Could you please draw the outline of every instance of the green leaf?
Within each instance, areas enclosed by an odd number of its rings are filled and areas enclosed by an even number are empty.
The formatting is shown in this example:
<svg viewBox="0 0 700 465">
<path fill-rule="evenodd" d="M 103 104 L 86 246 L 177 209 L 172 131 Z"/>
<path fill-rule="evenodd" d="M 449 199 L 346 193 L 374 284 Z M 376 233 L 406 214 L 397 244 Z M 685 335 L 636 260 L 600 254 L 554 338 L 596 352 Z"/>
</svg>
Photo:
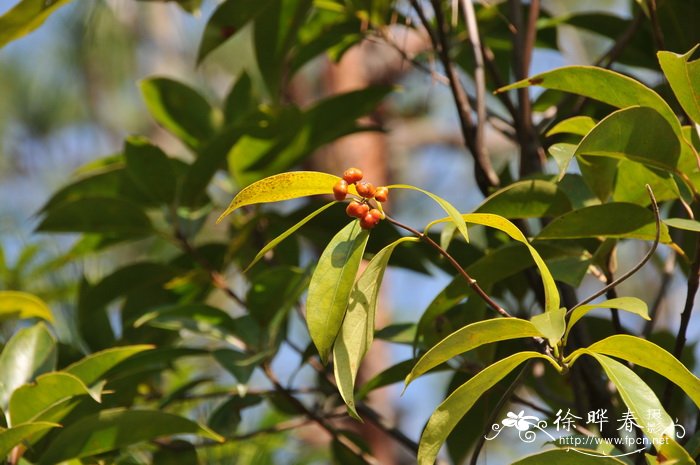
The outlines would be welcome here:
<svg viewBox="0 0 700 465">
<path fill-rule="evenodd" d="M 310 335 L 324 363 L 328 360 L 333 344 L 340 329 L 348 306 L 348 302 L 369 235 L 368 231 L 361 228 L 359 222 L 354 220 L 333 237 L 325 249 L 320 258 L 310 282 L 306 308 L 306 316 Z"/>
<path fill-rule="evenodd" d="M 33 383 L 23 385 L 14 391 L 9 402 L 9 416 L 11 425 L 17 425 L 31 421 L 42 420 L 41 413 L 55 404 L 71 397 L 90 394 L 89 390 L 81 380 L 75 376 L 67 373 L 56 372 L 39 376 Z"/>
<path fill-rule="evenodd" d="M 555 160 L 559 169 L 559 174 L 558 179 L 560 182 L 566 173 L 571 160 L 573 159 L 577 146 L 569 143 L 557 143 L 552 145 L 548 148 L 548 152 Z"/>
<path fill-rule="evenodd" d="M 576 150 L 575 155 L 602 156 L 629 160 L 638 162 L 650 167 L 665 170 L 672 172 L 676 169 L 680 154 L 680 142 L 678 136 L 664 118 L 656 110 L 646 107 L 633 106 L 613 112 L 597 124 L 582 140 Z"/>
<path fill-rule="evenodd" d="M 84 417 L 72 423 L 58 433 L 53 440 L 50 447 L 38 460 L 38 465 L 48 465 L 71 459 L 92 456 L 130 445 L 166 436 L 181 434 L 194 434 L 218 441 L 223 441 L 222 437 L 202 425 L 177 415 L 158 411 L 111 409 Z"/>
<path fill-rule="evenodd" d="M 664 434 L 673 437 L 675 429 L 673 421 L 663 407 L 653 391 L 641 378 L 623 364 L 589 349 L 585 352 L 595 358 L 600 364 L 608 377 L 617 389 L 620 396 L 629 410 L 634 416 L 635 421 L 641 428 L 646 436 L 659 443 Z M 648 412 L 658 412 L 658 417 L 654 418 Z"/>
<path fill-rule="evenodd" d="M 36 231 L 49 232 L 75 232 L 90 233 L 144 235 L 153 231 L 152 224 L 139 205 L 125 200 L 113 198 L 83 198 L 63 203 L 48 211 Z"/>
<path fill-rule="evenodd" d="M 681 131 L 680 124 L 673 111 L 661 96 L 648 87 L 633 79 L 613 71 L 602 68 L 587 66 L 567 66 L 533 76 L 529 78 L 499 89 L 497 92 L 503 92 L 514 89 L 535 85 L 551 89 L 574 93 L 600 101 L 618 108 L 624 108 L 632 106 L 640 106 L 649 107 L 657 111 L 671 126 L 674 132 L 679 136 Z"/>
<path fill-rule="evenodd" d="M 242 396 L 234 395 L 229 399 L 214 410 L 211 414 L 207 423 L 211 429 L 224 436 L 232 436 L 236 433 L 238 426 L 241 421 L 241 411 L 246 408 L 259 404 L 263 401 L 262 397 L 255 395 L 250 395 Z"/>
<path fill-rule="evenodd" d="M 256 182 L 246 187 L 237 194 L 226 209 L 217 220 L 218 222 L 238 208 L 249 205 L 287 200 L 314 195 L 333 194 L 333 187 L 341 178 L 327 173 L 307 171 L 294 171 L 271 176 Z M 353 186 L 349 186 L 348 193 L 357 194 Z"/>
<path fill-rule="evenodd" d="M 384 370 L 376 375 L 360 387 L 356 394 L 356 399 L 363 399 L 372 391 L 386 386 L 404 381 L 412 369 L 415 363 L 415 359 L 411 358 L 398 363 Z"/>
<path fill-rule="evenodd" d="M 655 371 L 680 387 L 699 408 L 700 406 L 700 380 L 672 355 L 657 345 L 641 338 L 627 335 L 615 335 L 595 343 L 588 347 L 589 351 L 623 359 L 630 363 Z"/>
<path fill-rule="evenodd" d="M 565 449 L 555 449 L 535 454 L 512 463 L 512 465 L 550 465 L 555 464 L 578 465 L 627 465 L 626 463 L 616 458 L 603 455 L 599 455 L 589 450 L 572 447 L 568 447 Z M 574 452 L 580 451 L 579 454 Z"/>
<path fill-rule="evenodd" d="M 623 310 L 638 315 L 649 321 L 648 308 L 645 302 L 640 299 L 633 297 L 621 297 L 604 301 L 596 304 L 585 305 L 575 308 L 569 319 L 566 332 L 567 336 L 572 327 L 584 316 L 591 311 L 598 308 L 611 308 Z"/>
<path fill-rule="evenodd" d="M 61 7 L 69 2 L 69 0 L 20 0 L 15 6 L 0 17 L 0 49 L 7 44 L 28 34 L 38 28 L 53 13 Z"/>
<path fill-rule="evenodd" d="M 413 186 L 401 184 L 388 186 L 389 189 L 405 189 L 414 190 L 422 193 L 433 199 L 436 203 L 442 207 L 445 212 L 449 215 L 450 219 L 455 225 L 467 242 L 469 242 L 467 227 L 462 215 L 452 204 L 432 193 Z M 425 229 L 429 228 L 430 225 Z"/>
<path fill-rule="evenodd" d="M 406 387 L 418 377 L 435 367 L 462 353 L 472 350 L 482 345 L 505 340 L 529 337 L 542 337 L 542 333 L 529 321 L 517 318 L 496 318 L 488 320 L 480 321 L 466 326 L 454 332 L 439 342 L 420 358 L 405 380 Z"/>
<path fill-rule="evenodd" d="M 59 424 L 46 422 L 37 422 L 33 423 L 26 423 L 8 429 L 0 430 L 0 458 L 5 459 L 12 449 L 24 441 L 29 439 L 36 434 L 57 427 L 62 427 Z"/>
<path fill-rule="evenodd" d="M 43 300 L 31 294 L 25 292 L 24 291 L 0 291 L 0 321 L 13 318 L 25 319 L 32 318 L 40 318 L 52 322 L 53 318 L 51 310 Z"/>
<path fill-rule="evenodd" d="M 508 218 L 532 218 L 555 217 L 572 210 L 572 206 L 566 194 L 558 188 L 557 184 L 542 180 L 525 180 L 514 183 L 499 190 L 487 198 L 474 212 L 479 213 L 489 213 Z"/>
<path fill-rule="evenodd" d="M 156 327 L 179 331 L 183 329 L 235 344 L 236 340 L 234 336 L 237 331 L 236 322 L 229 314 L 220 309 L 202 304 L 195 303 L 191 304 L 166 306 L 147 313 L 134 322 L 134 327 L 140 327 L 147 324 Z"/>
<path fill-rule="evenodd" d="M 39 323 L 33 326 L 22 329 L 15 333 L 5 346 L 0 356 L 0 408 L 6 409 L 12 392 L 20 386 L 32 380 L 37 376 L 53 369 L 56 362 L 56 341 L 43 323 Z"/>
<path fill-rule="evenodd" d="M 370 347 L 374 337 L 375 315 L 380 286 L 387 266 L 393 250 L 400 244 L 407 241 L 419 241 L 418 237 L 404 237 L 393 242 L 385 247 L 374 256 L 353 287 L 349 297 L 349 303 L 339 332 L 333 347 L 334 374 L 339 391 L 347 406 L 350 415 L 361 421 L 355 409 L 354 390 L 355 383 L 360 364 Z"/>
<path fill-rule="evenodd" d="M 141 91 L 147 108 L 155 120 L 162 126 L 189 146 L 196 148 L 213 136 L 216 130 L 219 116 L 203 96 L 189 86 L 174 80 L 166 78 L 149 78 L 140 82 Z"/>
<path fill-rule="evenodd" d="M 149 143 L 147 139 L 140 137 L 130 137 L 125 141 L 124 154 L 126 162 L 126 170 L 136 185 L 155 200 L 168 204 L 172 203 L 175 199 L 177 178 L 170 159 L 160 148 Z"/>
<path fill-rule="evenodd" d="M 588 116 L 575 116 L 559 122 L 546 133 L 546 137 L 550 137 L 559 134 L 571 134 L 585 136 L 588 132 L 594 128 L 597 123 L 594 119 Z"/>
<path fill-rule="evenodd" d="M 241 121 L 255 108 L 256 100 L 254 97 L 252 86 L 252 81 L 248 73 L 243 72 L 236 80 L 225 100 L 223 109 L 225 121 L 229 123 Z"/>
<path fill-rule="evenodd" d="M 676 97 L 683 108 L 688 115 L 696 124 L 700 124 L 700 60 L 689 62 L 689 60 L 699 47 L 697 45 L 684 55 L 680 55 L 672 52 L 664 51 L 657 52 L 657 56 L 662 69 Z"/>
<path fill-rule="evenodd" d="M 90 386 L 101 380 L 106 373 L 123 361 L 141 352 L 153 349 L 153 345 L 134 345 L 130 346 L 126 346 L 110 348 L 87 356 L 64 369 L 65 372 L 73 375 L 82 381 L 85 385 Z"/>
<path fill-rule="evenodd" d="M 555 347 L 564 335 L 566 328 L 566 323 L 565 319 L 566 313 L 566 308 L 558 308 L 560 309 L 545 312 L 541 314 L 533 316 L 530 321 L 537 329 L 548 341 L 551 347 Z"/>
<path fill-rule="evenodd" d="M 259 251 L 251 262 L 244 271 L 244 273 L 251 269 L 254 265 L 270 251 L 285 239 L 294 233 L 311 220 L 330 207 L 338 203 L 334 201 L 323 206 L 311 213 L 291 227 L 275 238 L 267 244 Z"/>
<path fill-rule="evenodd" d="M 665 437 L 665 442 L 658 447 L 658 455 L 654 457 L 648 454 L 646 455 L 648 463 L 662 465 L 697 465 L 691 454 L 687 450 L 671 437 Z"/>
<path fill-rule="evenodd" d="M 262 12 L 271 4 L 271 0 L 226 0 L 218 6 L 208 21 L 203 33 L 197 56 L 198 65 L 207 55 L 241 30 L 247 23 L 251 21 Z"/>
<path fill-rule="evenodd" d="M 482 370 L 468 381 L 457 389 L 444 401 L 436 409 L 431 416 L 421 436 L 418 453 L 418 465 L 433 465 L 440 449 L 449 434 L 454 428 L 461 418 L 465 415 L 484 393 L 502 379 L 523 362 L 535 358 L 539 358 L 551 361 L 547 356 L 534 352 L 520 352 L 499 361 Z"/>
<path fill-rule="evenodd" d="M 630 203 L 617 202 L 601 205 L 596 205 L 575 210 L 556 218 L 542 229 L 536 239 L 572 239 L 594 237 L 627 238 L 646 240 L 654 240 L 656 231 L 654 214 L 649 210 L 641 206 Z M 660 242 L 665 243 L 671 242 L 667 227 L 661 223 Z"/>
<path fill-rule="evenodd" d="M 700 232 L 700 223 L 696 220 L 687 219 L 683 218 L 669 218 L 662 221 L 668 226 L 678 229 L 696 232 Z"/>
<path fill-rule="evenodd" d="M 264 353 L 253 355 L 248 354 L 232 349 L 219 349 L 212 353 L 215 360 L 224 368 L 235 377 L 237 382 L 242 385 L 247 384 L 258 363 L 265 357 Z"/>
</svg>

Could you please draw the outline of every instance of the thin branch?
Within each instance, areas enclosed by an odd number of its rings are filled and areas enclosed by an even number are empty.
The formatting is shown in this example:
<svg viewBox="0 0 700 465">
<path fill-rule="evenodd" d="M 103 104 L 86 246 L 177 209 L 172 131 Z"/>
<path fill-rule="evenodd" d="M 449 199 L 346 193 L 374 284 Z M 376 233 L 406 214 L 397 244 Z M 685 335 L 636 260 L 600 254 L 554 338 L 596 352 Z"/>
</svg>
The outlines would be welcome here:
<svg viewBox="0 0 700 465">
<path fill-rule="evenodd" d="M 614 277 L 612 269 L 613 265 L 612 265 L 614 258 L 615 249 L 614 246 L 608 255 L 604 272 L 606 283 L 614 282 Z M 626 332 L 623 328 L 621 323 L 618 309 L 614 308 L 610 308 L 611 318 L 614 330 L 616 334 L 626 334 Z M 615 288 L 609 288 L 606 293 L 606 298 L 609 300 L 614 299 L 618 297 L 617 292 Z"/>
<path fill-rule="evenodd" d="M 660 285 L 653 303 L 649 311 L 649 320 L 646 322 L 642 332 L 644 338 L 646 339 L 650 336 L 654 326 L 658 312 L 662 304 L 666 299 L 667 290 L 673 278 L 676 262 L 676 253 L 671 253 L 666 260 L 663 267 Z"/>
<path fill-rule="evenodd" d="M 425 242 L 436 250 L 448 260 L 448 261 L 465 280 L 467 283 L 488 306 L 504 317 L 512 317 L 509 313 L 497 303 L 480 287 L 475 279 L 471 277 L 463 267 L 444 249 L 427 235 L 386 215 L 386 220 L 398 227 L 403 229 L 409 232 Z"/>
<path fill-rule="evenodd" d="M 657 4 L 656 0 L 647 0 L 647 4 L 651 22 L 652 28 L 652 34 L 654 41 L 656 49 L 660 51 L 665 49 L 665 43 L 663 33 L 660 26 L 657 9 Z"/>
<path fill-rule="evenodd" d="M 660 238 L 661 224 L 659 209 L 656 199 L 650 186 L 647 183 L 646 188 L 650 197 L 655 220 L 655 237 L 652 246 L 639 263 L 627 272 L 598 291 L 581 301 L 570 309 L 567 313 L 567 317 L 577 308 L 590 302 L 596 298 L 604 294 L 629 278 L 642 268 L 653 255 L 659 243 Z M 700 270 L 700 246 L 696 262 L 698 265 L 698 270 Z M 692 309 L 692 301 L 691 306 Z"/>
</svg>

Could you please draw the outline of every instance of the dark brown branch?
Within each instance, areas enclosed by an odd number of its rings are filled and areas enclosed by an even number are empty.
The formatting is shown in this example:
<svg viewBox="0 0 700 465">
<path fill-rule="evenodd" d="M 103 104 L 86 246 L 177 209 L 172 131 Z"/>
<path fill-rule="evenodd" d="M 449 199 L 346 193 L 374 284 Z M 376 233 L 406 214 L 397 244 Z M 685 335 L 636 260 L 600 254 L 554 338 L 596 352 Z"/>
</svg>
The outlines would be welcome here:
<svg viewBox="0 0 700 465">
<path fill-rule="evenodd" d="M 386 220 L 398 227 L 403 229 L 409 232 L 425 242 L 445 257 L 448 261 L 465 280 L 467 283 L 486 304 L 502 316 L 507 317 L 512 317 L 509 313 L 491 298 L 466 271 L 449 253 L 427 235 L 386 215 Z"/>
<path fill-rule="evenodd" d="M 646 340 L 651 334 L 660 308 L 666 298 L 668 288 L 672 280 L 674 273 L 676 262 L 676 253 L 671 253 L 665 262 L 663 268 L 660 285 L 653 303 L 649 311 L 649 319 L 645 324 L 642 334 Z"/>
</svg>

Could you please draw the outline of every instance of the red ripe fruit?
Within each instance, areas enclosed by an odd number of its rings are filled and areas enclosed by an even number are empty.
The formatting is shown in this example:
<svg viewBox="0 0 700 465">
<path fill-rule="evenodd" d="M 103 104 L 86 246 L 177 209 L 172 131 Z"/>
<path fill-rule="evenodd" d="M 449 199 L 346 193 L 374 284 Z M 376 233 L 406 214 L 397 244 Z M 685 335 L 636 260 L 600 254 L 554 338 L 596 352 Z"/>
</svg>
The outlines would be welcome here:
<svg viewBox="0 0 700 465">
<path fill-rule="evenodd" d="M 348 189 L 348 184 L 346 181 L 341 179 L 334 185 L 333 190 L 334 196 L 336 200 L 340 201 L 345 199 L 347 195 Z"/>
<path fill-rule="evenodd" d="M 363 175 L 362 171 L 357 168 L 348 168 L 343 174 L 343 179 L 349 184 L 353 184 L 363 179 Z"/>
<path fill-rule="evenodd" d="M 374 228 L 377 224 L 379 220 L 376 219 L 372 214 L 368 213 L 364 216 L 364 217 L 360 219 L 360 224 L 362 228 L 368 230 Z"/>
<path fill-rule="evenodd" d="M 378 223 L 382 218 L 383 220 L 383 215 L 381 211 L 377 209 L 371 209 L 370 211 L 369 209 L 368 215 L 371 215 Z"/>
<path fill-rule="evenodd" d="M 357 201 L 353 201 L 348 204 L 346 209 L 346 213 L 350 216 L 356 218 L 362 218 L 367 214 L 369 210 L 369 206 L 363 203 L 355 202 Z"/>
<path fill-rule="evenodd" d="M 365 182 L 361 182 L 356 184 L 356 189 L 358 193 L 361 197 L 368 198 L 373 198 L 375 195 L 376 189 L 371 183 Z"/>
<path fill-rule="evenodd" d="M 387 187 L 377 187 L 376 190 L 374 197 L 378 202 L 386 202 L 388 198 L 388 195 L 389 191 Z"/>
</svg>

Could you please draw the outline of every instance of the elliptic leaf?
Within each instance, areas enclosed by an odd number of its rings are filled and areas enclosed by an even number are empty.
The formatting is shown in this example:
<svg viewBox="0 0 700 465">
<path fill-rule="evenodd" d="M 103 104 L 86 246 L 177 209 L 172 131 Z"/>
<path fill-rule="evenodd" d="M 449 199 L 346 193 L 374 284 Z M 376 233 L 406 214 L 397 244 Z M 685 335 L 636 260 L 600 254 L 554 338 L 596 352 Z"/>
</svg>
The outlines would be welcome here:
<svg viewBox="0 0 700 465">
<path fill-rule="evenodd" d="M 558 123 L 546 133 L 547 138 L 558 134 L 571 134 L 584 136 L 597 124 L 595 120 L 588 116 L 576 116 L 563 120 Z"/>
<path fill-rule="evenodd" d="M 438 196 L 432 193 L 410 185 L 398 184 L 394 185 L 388 186 L 389 189 L 397 189 L 395 188 L 414 190 L 422 193 L 433 199 L 436 203 L 442 207 L 449 216 L 448 222 L 450 219 L 455 225 L 467 242 L 469 242 L 467 227 L 461 213 L 450 203 Z"/>
<path fill-rule="evenodd" d="M 18 291 L 0 291 L 0 321 L 7 319 L 14 318 L 24 319 L 31 318 L 40 318 L 52 322 L 53 318 L 51 310 L 43 300 L 29 293 Z"/>
<path fill-rule="evenodd" d="M 700 232 L 700 223 L 696 220 L 687 219 L 683 218 L 670 218 L 665 220 L 664 218 L 663 223 L 673 228 L 679 229 L 696 232 Z"/>
<path fill-rule="evenodd" d="M 648 308 L 645 302 L 640 299 L 633 297 L 621 297 L 604 301 L 596 304 L 584 305 L 576 308 L 571 314 L 567 328 L 567 335 L 572 327 L 584 316 L 591 311 L 598 308 L 611 308 L 623 310 L 638 315 L 649 321 Z"/>
<path fill-rule="evenodd" d="M 174 80 L 166 78 L 151 78 L 141 81 L 140 86 L 143 97 L 149 112 L 158 123 L 189 146 L 196 148 L 214 135 L 217 124 L 217 114 L 203 96 L 189 86 Z"/>
<path fill-rule="evenodd" d="M 32 380 L 38 375 L 52 370 L 56 362 L 56 341 L 43 323 L 39 323 L 33 326 L 22 329 L 15 333 L 5 346 L 0 355 L 0 408 L 6 410 L 11 394 L 15 389 Z"/>
<path fill-rule="evenodd" d="M 565 334 L 566 326 L 565 318 L 566 312 L 566 308 L 558 308 L 560 309 L 544 312 L 544 313 L 533 316 L 530 321 L 549 342 L 549 345 L 553 347 L 557 345 L 557 344 Z"/>
<path fill-rule="evenodd" d="M 81 380 L 85 385 L 90 386 L 102 379 L 105 374 L 121 362 L 136 354 L 144 351 L 154 349 L 153 345 L 134 345 L 130 346 L 115 347 L 91 354 L 67 367 L 64 371 L 75 376 Z"/>
<path fill-rule="evenodd" d="M 632 106 L 643 106 L 652 108 L 662 115 L 671 126 L 676 134 L 680 136 L 680 124 L 673 111 L 664 100 L 664 99 L 651 89 L 633 79 L 613 71 L 601 68 L 589 66 L 567 66 L 539 74 L 529 78 L 499 89 L 499 92 L 535 85 L 551 89 L 574 93 L 600 101 L 618 108 L 624 108 Z"/>
<path fill-rule="evenodd" d="M 0 17 L 0 49 L 8 43 L 24 36 L 39 27 L 48 17 L 62 6 L 68 3 L 71 0 L 20 0 L 15 6 Z"/>
<path fill-rule="evenodd" d="M 615 335 L 595 343 L 588 347 L 590 351 L 623 359 L 629 362 L 656 372 L 678 385 L 700 409 L 700 380 L 672 355 L 657 345 L 644 339 L 627 335 Z"/>
<path fill-rule="evenodd" d="M 323 361 L 327 361 L 346 312 L 350 296 L 369 235 L 368 231 L 361 228 L 359 222 L 354 220 L 333 237 L 325 249 L 319 260 L 310 282 L 306 308 L 306 316 L 310 335 Z"/>
<path fill-rule="evenodd" d="M 287 200 L 314 195 L 333 194 L 333 187 L 341 178 L 327 173 L 306 171 L 296 171 L 276 175 L 265 178 L 246 187 L 237 194 L 228 207 L 217 220 L 218 223 L 225 217 L 242 206 Z M 357 195 L 354 186 L 349 186 L 349 193 Z"/>
<path fill-rule="evenodd" d="M 218 441 L 224 441 L 220 436 L 202 425 L 180 416 L 159 411 L 111 409 L 81 418 L 60 431 L 55 437 L 50 448 L 39 458 L 38 465 L 49 465 L 71 459 L 91 456 L 117 449 L 126 446 L 166 436 L 181 434 L 194 434 Z"/>
<path fill-rule="evenodd" d="M 348 412 L 359 421 L 360 417 L 355 410 L 354 389 L 357 373 L 361 362 L 371 345 L 374 336 L 375 314 L 382 279 L 392 253 L 396 246 L 403 242 L 410 241 L 420 241 L 417 237 L 406 237 L 397 240 L 385 247 L 374 256 L 355 284 L 349 296 L 349 302 L 341 328 L 333 347 L 334 373 L 338 389 L 348 408 Z"/>
<path fill-rule="evenodd" d="M 431 416 L 421 436 L 418 453 L 418 465 L 433 465 L 440 449 L 449 434 L 460 420 L 471 408 L 485 392 L 506 376 L 519 365 L 530 359 L 541 358 L 552 362 L 548 357 L 536 352 L 520 352 L 494 363 L 477 374 L 464 384 L 458 388 L 444 401 L 436 409 Z"/>
<path fill-rule="evenodd" d="M 48 232 L 80 232 L 84 233 L 125 234 L 141 235 L 150 233 L 153 229 L 150 221 L 139 205 L 125 200 L 113 198 L 82 198 L 72 201 L 63 203 L 48 211 L 46 215 L 37 228 L 37 231 Z"/>
<path fill-rule="evenodd" d="M 651 240 L 655 238 L 656 231 L 654 214 L 649 210 L 641 206 L 630 203 L 617 202 L 601 205 L 596 205 L 575 210 L 558 217 L 542 229 L 536 239 L 569 239 L 595 237 L 624 238 Z M 671 242 L 667 227 L 661 223 L 660 242 L 665 243 Z"/>
<path fill-rule="evenodd" d="M 684 55 L 680 55 L 672 52 L 665 51 L 661 51 L 657 53 L 660 65 L 676 97 L 683 108 L 688 115 L 696 124 L 700 124 L 700 60 L 688 61 L 699 47 L 697 45 Z"/>
<path fill-rule="evenodd" d="M 564 449 L 555 449 L 535 454 L 512 463 L 512 465 L 549 465 L 556 464 L 577 465 L 626 465 L 626 463 L 616 458 L 603 455 L 598 455 L 590 450 L 578 449 L 574 447 Z M 582 453 L 575 453 L 580 450 Z"/>
<path fill-rule="evenodd" d="M 175 200 L 177 179 L 170 158 L 158 147 L 149 143 L 145 138 L 131 137 L 125 141 L 124 154 L 126 162 L 126 171 L 137 186 L 155 200 L 164 203 L 170 203 Z"/>
<path fill-rule="evenodd" d="M 25 384 L 14 391 L 9 402 L 9 416 L 11 425 L 18 425 L 23 423 L 42 419 L 40 414 L 58 402 L 74 396 L 91 394 L 88 389 L 76 376 L 60 372 L 55 372 L 39 376 L 34 383 Z"/>
<path fill-rule="evenodd" d="M 142 316 L 134 324 L 135 328 L 146 324 L 157 327 L 175 330 L 185 329 L 218 339 L 225 340 L 230 337 L 229 342 L 235 343 L 235 339 L 231 336 L 236 332 L 236 322 L 228 313 L 220 309 L 206 305 L 194 303 L 182 305 L 168 306 L 157 309 Z"/>
<path fill-rule="evenodd" d="M 569 143 L 557 143 L 552 145 L 548 148 L 548 152 L 555 160 L 559 169 L 559 173 L 558 180 L 560 181 L 565 175 L 569 165 L 574 156 L 577 146 Z"/>
<path fill-rule="evenodd" d="M 525 180 L 514 183 L 499 190 L 487 198 L 474 212 L 479 213 L 489 213 L 508 218 L 532 218 L 555 217 L 572 210 L 571 204 L 565 193 L 558 188 L 557 184 L 542 180 Z"/>
<path fill-rule="evenodd" d="M 418 377 L 435 367 L 462 353 L 472 350 L 482 345 L 494 342 L 512 339 L 530 337 L 543 337 L 542 333 L 529 321 L 517 318 L 495 318 L 468 325 L 454 332 L 439 342 L 420 358 L 405 380 L 406 387 Z"/>
<path fill-rule="evenodd" d="M 26 423 L 8 429 L 0 430 L 0 458 L 5 458 L 15 446 L 26 440 L 30 439 L 34 435 L 52 428 L 61 427 L 59 424 L 47 422 L 37 422 L 33 423 Z"/>
</svg>

